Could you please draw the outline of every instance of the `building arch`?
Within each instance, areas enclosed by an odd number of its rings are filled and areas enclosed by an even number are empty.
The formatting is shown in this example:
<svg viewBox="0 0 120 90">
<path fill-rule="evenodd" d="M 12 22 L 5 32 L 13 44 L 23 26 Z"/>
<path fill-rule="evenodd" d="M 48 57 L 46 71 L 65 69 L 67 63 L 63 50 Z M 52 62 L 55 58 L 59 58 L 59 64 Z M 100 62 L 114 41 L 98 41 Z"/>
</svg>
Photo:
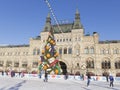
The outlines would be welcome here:
<svg viewBox="0 0 120 90">
<path fill-rule="evenodd" d="M 76 71 L 75 74 L 76 75 L 80 75 L 80 71 Z"/>
<path fill-rule="evenodd" d="M 65 62 L 61 61 L 59 61 L 59 64 L 62 70 L 62 74 L 65 75 L 66 75 L 67 71 L 67 66 Z"/>
<path fill-rule="evenodd" d="M 116 61 L 120 60 L 120 57 L 116 57 L 118 58 L 115 58 L 115 62 Z"/>
<path fill-rule="evenodd" d="M 105 57 L 101 60 L 104 61 L 110 61 L 110 58 L 109 57 Z"/>
<path fill-rule="evenodd" d="M 102 75 L 108 77 L 110 73 L 108 69 L 112 68 L 111 67 L 111 62 L 110 58 L 106 57 L 105 56 L 102 60 L 101 65 L 102 71 Z"/>
<path fill-rule="evenodd" d="M 107 71 L 103 71 L 102 75 L 105 76 L 109 76 L 109 72 Z"/>
<path fill-rule="evenodd" d="M 116 73 L 116 77 L 120 77 L 120 72 L 118 73 Z"/>
<path fill-rule="evenodd" d="M 91 71 L 87 72 L 91 75 L 89 76 L 95 76 L 95 73 Z"/>
</svg>

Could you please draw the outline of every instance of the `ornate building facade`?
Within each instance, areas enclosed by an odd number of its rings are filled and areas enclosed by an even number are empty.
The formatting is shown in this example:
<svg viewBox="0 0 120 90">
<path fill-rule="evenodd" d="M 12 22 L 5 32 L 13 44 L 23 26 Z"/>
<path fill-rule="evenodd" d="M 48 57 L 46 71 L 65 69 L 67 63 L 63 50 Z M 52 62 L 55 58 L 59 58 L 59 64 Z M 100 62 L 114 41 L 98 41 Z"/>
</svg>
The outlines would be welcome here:
<svg viewBox="0 0 120 90">
<path fill-rule="evenodd" d="M 112 41 L 111 40 L 103 41 L 99 41 L 99 35 L 97 32 L 93 32 L 93 35 L 85 34 L 87 35 L 85 35 L 83 26 L 80 21 L 80 15 L 78 10 L 76 10 L 75 17 L 75 19 L 73 23 L 70 23 L 60 24 L 59 27 L 56 25 L 51 25 L 51 19 L 49 13 L 48 16 L 46 18 L 46 22 L 44 28 L 40 34 L 40 35 L 34 38 L 30 38 L 30 42 L 29 45 L 12 45 L 0 46 L 0 71 L 6 71 L 13 70 L 16 72 L 22 72 L 22 71 L 30 73 L 34 73 L 38 72 L 38 68 L 41 52 L 44 47 L 46 41 L 48 37 L 48 33 L 51 28 L 52 26 L 54 30 L 54 34 L 56 41 L 56 49 L 59 53 L 59 55 L 58 59 L 59 59 L 62 70 L 67 70 L 68 73 L 73 74 L 86 74 L 84 73 L 89 72 L 93 75 L 101 75 L 112 74 L 115 76 L 120 76 L 120 41 L 116 40 Z M 60 26 L 60 30 L 59 28 Z"/>
</svg>

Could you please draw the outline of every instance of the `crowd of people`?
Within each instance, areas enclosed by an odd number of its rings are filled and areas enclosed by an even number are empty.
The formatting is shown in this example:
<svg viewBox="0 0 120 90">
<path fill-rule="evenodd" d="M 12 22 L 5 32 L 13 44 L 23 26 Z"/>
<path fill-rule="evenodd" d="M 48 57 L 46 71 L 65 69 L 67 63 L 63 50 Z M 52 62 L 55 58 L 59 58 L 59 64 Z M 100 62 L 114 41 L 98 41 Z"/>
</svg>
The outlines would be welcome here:
<svg viewBox="0 0 120 90">
<path fill-rule="evenodd" d="M 15 77 L 19 76 L 20 77 L 24 77 L 24 72 L 18 72 L 16 75 L 16 72 L 12 71 L 7 72 L 9 71 L 2 71 L 1 74 L 2 76 L 6 76 L 10 75 L 11 77 Z"/>
</svg>

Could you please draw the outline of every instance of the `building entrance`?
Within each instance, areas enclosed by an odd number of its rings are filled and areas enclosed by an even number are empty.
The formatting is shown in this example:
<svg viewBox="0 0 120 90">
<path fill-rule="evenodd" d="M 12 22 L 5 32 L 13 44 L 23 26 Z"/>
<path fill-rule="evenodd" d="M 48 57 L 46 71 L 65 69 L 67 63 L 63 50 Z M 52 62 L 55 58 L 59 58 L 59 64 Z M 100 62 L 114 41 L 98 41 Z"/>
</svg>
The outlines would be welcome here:
<svg viewBox="0 0 120 90">
<path fill-rule="evenodd" d="M 64 62 L 60 61 L 59 62 L 59 63 L 61 67 L 63 76 L 64 75 L 66 75 L 67 71 L 67 66 Z"/>
</svg>

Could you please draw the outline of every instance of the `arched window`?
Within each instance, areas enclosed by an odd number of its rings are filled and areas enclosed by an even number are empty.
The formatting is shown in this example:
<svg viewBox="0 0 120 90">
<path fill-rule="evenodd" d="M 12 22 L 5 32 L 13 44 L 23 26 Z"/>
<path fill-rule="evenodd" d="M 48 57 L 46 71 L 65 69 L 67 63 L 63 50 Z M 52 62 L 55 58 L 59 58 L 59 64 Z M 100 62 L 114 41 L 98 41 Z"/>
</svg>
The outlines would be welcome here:
<svg viewBox="0 0 120 90">
<path fill-rule="evenodd" d="M 103 49 L 101 49 L 100 53 L 103 54 L 105 54 L 105 50 Z"/>
<path fill-rule="evenodd" d="M 91 68 L 94 68 L 94 61 L 91 61 Z"/>
<path fill-rule="evenodd" d="M 64 48 L 64 54 L 67 54 L 67 48 Z"/>
<path fill-rule="evenodd" d="M 116 60 L 115 64 L 115 68 L 118 69 L 118 64 Z"/>
<path fill-rule="evenodd" d="M 0 67 L 3 67 L 4 61 L 0 60 Z"/>
<path fill-rule="evenodd" d="M 37 49 L 37 55 L 41 54 L 40 53 L 40 49 Z"/>
<path fill-rule="evenodd" d="M 73 52 L 77 55 L 81 54 L 80 53 L 80 45 L 77 43 L 74 47 L 75 48 L 74 51 L 76 52 Z"/>
<path fill-rule="evenodd" d="M 77 67 L 79 67 L 79 63 L 77 63 Z"/>
<path fill-rule="evenodd" d="M 102 64 L 102 69 L 106 68 L 105 67 L 105 65 L 104 61 L 100 64 Z"/>
<path fill-rule="evenodd" d="M 19 67 L 19 61 L 14 61 L 14 67 Z"/>
<path fill-rule="evenodd" d="M 111 53 L 109 51 L 111 50 L 107 49 L 106 51 L 106 55 L 107 54 Z"/>
<path fill-rule="evenodd" d="M 107 61 L 105 61 L 105 69 L 107 69 Z"/>
<path fill-rule="evenodd" d="M 6 63 L 6 67 L 8 67 L 12 66 L 12 61 L 7 61 Z"/>
<path fill-rule="evenodd" d="M 65 42 L 65 39 L 63 39 L 63 42 Z"/>
<path fill-rule="evenodd" d="M 94 61 L 92 60 L 87 60 L 86 63 L 86 68 L 94 68 Z"/>
<path fill-rule="evenodd" d="M 89 52 L 89 48 L 87 46 L 84 50 L 85 54 L 88 54 Z"/>
<path fill-rule="evenodd" d="M 28 66 L 27 61 L 22 61 L 22 67 L 25 68 Z"/>
<path fill-rule="evenodd" d="M 76 49 L 76 55 L 79 55 L 80 51 L 79 49 Z"/>
<path fill-rule="evenodd" d="M 36 61 L 34 61 L 32 65 L 33 68 L 37 68 L 38 66 L 38 62 Z"/>
<path fill-rule="evenodd" d="M 68 54 L 72 54 L 72 48 L 69 48 L 68 50 Z"/>
<path fill-rule="evenodd" d="M 77 41 L 77 37 L 76 36 L 75 41 Z"/>
<path fill-rule="evenodd" d="M 111 64 L 109 60 L 108 62 L 108 66 L 107 64 L 109 70 L 111 68 Z"/>
<path fill-rule="evenodd" d="M 59 54 L 62 54 L 62 48 L 59 49 Z"/>
<path fill-rule="evenodd" d="M 101 62 L 102 69 L 110 69 L 111 67 L 111 63 L 112 62 L 108 61 L 104 60 L 106 61 L 102 61 L 102 64 Z"/>
<path fill-rule="evenodd" d="M 68 41 L 68 39 L 65 40 Z"/>
<path fill-rule="evenodd" d="M 33 55 L 36 55 L 36 49 L 33 50 Z"/>
<path fill-rule="evenodd" d="M 116 61 L 115 63 L 115 67 L 116 69 L 120 69 L 120 61 Z"/>
<path fill-rule="evenodd" d="M 119 54 L 119 49 L 114 49 L 113 52 L 115 54 Z"/>
<path fill-rule="evenodd" d="M 94 47 L 91 47 L 90 49 L 90 53 L 93 54 L 94 54 Z"/>
<path fill-rule="evenodd" d="M 62 39 L 60 39 L 60 42 L 62 42 Z"/>
</svg>

